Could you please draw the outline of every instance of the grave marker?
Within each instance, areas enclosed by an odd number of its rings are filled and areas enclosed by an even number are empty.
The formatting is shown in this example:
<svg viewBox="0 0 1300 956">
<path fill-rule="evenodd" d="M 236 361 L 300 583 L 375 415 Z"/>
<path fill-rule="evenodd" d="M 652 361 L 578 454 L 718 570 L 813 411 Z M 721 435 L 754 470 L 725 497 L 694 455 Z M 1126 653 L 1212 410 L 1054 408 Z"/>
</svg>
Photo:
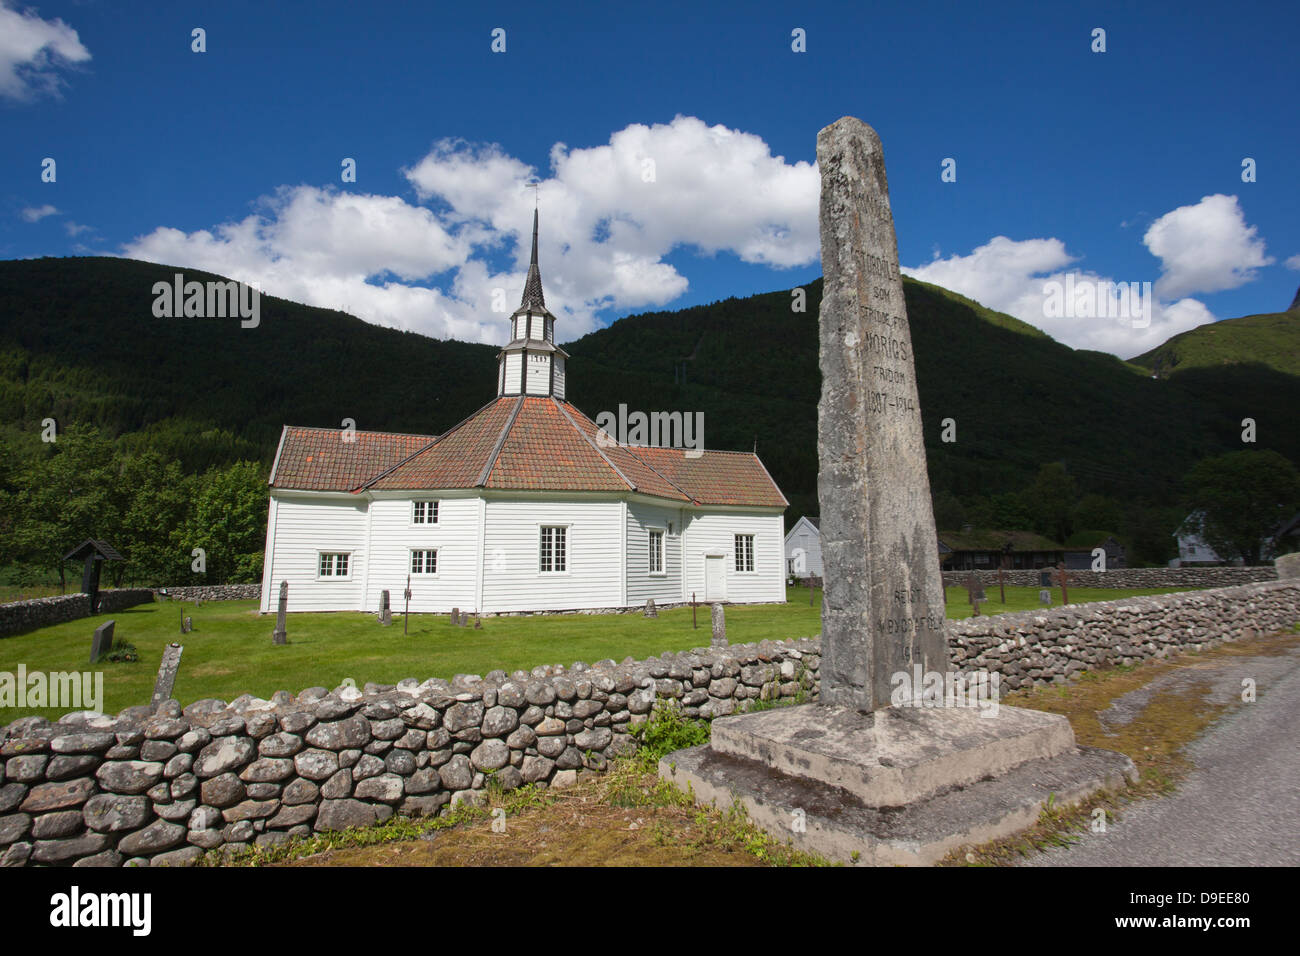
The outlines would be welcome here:
<svg viewBox="0 0 1300 956">
<path fill-rule="evenodd" d="M 711 623 L 712 629 L 711 646 L 718 647 L 727 647 L 727 642 L 725 622 L 725 612 L 722 604 L 714 603 L 711 608 Z"/>
<path fill-rule="evenodd" d="M 150 703 L 150 712 L 155 714 L 163 702 L 171 698 L 184 647 L 180 644 L 172 641 L 164 650 L 160 664 L 152 697 Z"/>
<path fill-rule="evenodd" d="M 115 620 L 109 620 L 95 628 L 92 640 L 92 646 L 90 656 L 90 663 L 95 664 L 112 649 L 115 624 Z"/>
<path fill-rule="evenodd" d="M 381 592 L 381 596 L 379 616 L 379 622 L 381 626 L 387 626 L 391 625 L 390 592 L 386 589 Z"/>
<path fill-rule="evenodd" d="M 648 618 L 657 618 L 658 616 L 654 600 L 653 598 L 647 598 L 645 609 L 643 613 L 643 617 Z"/>
<path fill-rule="evenodd" d="M 286 621 L 288 594 L 288 585 L 287 580 L 282 580 L 279 593 L 276 628 L 273 632 L 273 645 L 287 645 Z"/>
</svg>

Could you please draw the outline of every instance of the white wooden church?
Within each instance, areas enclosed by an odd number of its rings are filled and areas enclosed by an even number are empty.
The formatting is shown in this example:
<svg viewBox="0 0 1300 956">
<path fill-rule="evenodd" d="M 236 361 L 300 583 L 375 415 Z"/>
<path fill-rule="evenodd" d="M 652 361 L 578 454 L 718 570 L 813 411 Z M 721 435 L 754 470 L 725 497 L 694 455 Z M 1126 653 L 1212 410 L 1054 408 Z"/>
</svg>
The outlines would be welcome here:
<svg viewBox="0 0 1300 956">
<path fill-rule="evenodd" d="M 400 613 L 409 578 L 411 612 L 477 611 L 482 613 L 634 607 L 652 597 L 658 605 L 687 601 L 776 602 L 785 601 L 784 498 L 756 454 L 609 443 L 589 418 L 566 400 L 567 353 L 555 343 L 554 315 L 546 309 L 537 257 L 537 218 L 535 213 L 531 261 L 521 304 L 510 318 L 510 341 L 499 353 L 495 399 L 441 436 L 355 431 L 347 441 L 341 429 L 285 426 L 272 468 L 261 611 L 273 612 L 281 581 L 288 581 L 290 611 L 378 611 L 383 590 L 389 590 L 394 613 Z"/>
</svg>

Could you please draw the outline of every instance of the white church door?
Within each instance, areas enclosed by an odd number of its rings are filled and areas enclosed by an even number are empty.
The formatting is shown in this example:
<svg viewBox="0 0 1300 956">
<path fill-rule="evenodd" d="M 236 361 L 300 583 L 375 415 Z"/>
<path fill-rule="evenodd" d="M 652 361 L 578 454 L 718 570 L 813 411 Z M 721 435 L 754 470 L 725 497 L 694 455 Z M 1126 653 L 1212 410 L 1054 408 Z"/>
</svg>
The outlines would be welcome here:
<svg viewBox="0 0 1300 956">
<path fill-rule="evenodd" d="M 722 601 L 726 599 L 725 555 L 705 555 L 705 600 L 709 602 Z"/>
</svg>

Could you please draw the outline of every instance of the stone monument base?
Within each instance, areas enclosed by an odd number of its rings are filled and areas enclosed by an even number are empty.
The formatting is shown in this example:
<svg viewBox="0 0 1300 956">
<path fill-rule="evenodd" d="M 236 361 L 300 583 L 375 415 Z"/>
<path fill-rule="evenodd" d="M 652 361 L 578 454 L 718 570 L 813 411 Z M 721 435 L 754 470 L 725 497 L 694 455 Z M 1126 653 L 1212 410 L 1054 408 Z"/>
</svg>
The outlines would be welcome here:
<svg viewBox="0 0 1300 956">
<path fill-rule="evenodd" d="M 991 717 L 974 708 L 888 708 L 868 715 L 844 708 L 811 704 L 714 719 L 711 744 L 670 753 L 659 762 L 659 776 L 686 790 L 689 786 L 698 804 L 724 808 L 741 802 L 756 825 L 802 849 L 836 860 L 867 865 L 930 865 L 957 847 L 1004 837 L 1033 825 L 1051 794 L 1057 806 L 1075 803 L 1097 791 L 1137 780 L 1137 771 L 1127 756 L 1106 750 L 1078 747 L 1066 717 L 1000 705 Z"/>
</svg>

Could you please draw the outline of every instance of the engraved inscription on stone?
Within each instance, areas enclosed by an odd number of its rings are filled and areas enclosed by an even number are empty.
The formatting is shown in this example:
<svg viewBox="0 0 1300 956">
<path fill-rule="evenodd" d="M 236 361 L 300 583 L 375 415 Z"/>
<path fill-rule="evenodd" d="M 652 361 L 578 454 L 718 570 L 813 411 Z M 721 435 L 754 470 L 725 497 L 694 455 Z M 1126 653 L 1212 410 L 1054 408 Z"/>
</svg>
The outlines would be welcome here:
<svg viewBox="0 0 1300 956">
<path fill-rule="evenodd" d="M 890 705 L 891 675 L 919 664 L 927 671 L 948 669 L 945 615 L 911 344 L 881 146 L 875 131 L 848 116 L 819 133 L 817 151 L 822 183 L 820 218 L 824 290 L 819 322 L 822 393 L 819 405 L 819 491 L 824 565 L 822 702 L 869 711 Z"/>
</svg>

